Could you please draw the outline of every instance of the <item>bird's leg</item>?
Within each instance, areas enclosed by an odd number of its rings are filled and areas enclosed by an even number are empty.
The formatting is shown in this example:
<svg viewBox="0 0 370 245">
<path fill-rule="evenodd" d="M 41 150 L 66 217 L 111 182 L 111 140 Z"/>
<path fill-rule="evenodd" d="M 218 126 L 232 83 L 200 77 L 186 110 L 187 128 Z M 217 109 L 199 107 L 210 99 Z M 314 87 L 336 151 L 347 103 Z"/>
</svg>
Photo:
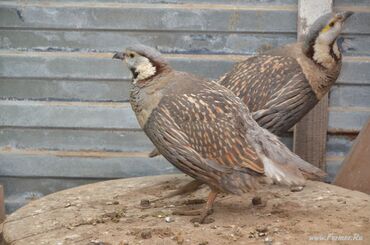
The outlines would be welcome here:
<svg viewBox="0 0 370 245">
<path fill-rule="evenodd" d="M 203 224 L 207 216 L 213 213 L 213 205 L 218 193 L 217 191 L 212 190 L 209 195 L 208 198 L 205 208 L 203 209 L 201 214 L 199 218 L 200 218 L 199 223 L 202 224 Z"/>
<path fill-rule="evenodd" d="M 213 204 L 217 196 L 218 192 L 213 190 L 211 190 L 210 194 L 209 194 L 207 202 L 204 208 L 195 210 L 177 210 L 172 213 L 175 215 L 180 215 L 195 216 L 200 215 L 199 219 L 199 223 L 204 223 L 205 220 L 208 215 L 212 214 L 213 210 Z"/>
<path fill-rule="evenodd" d="M 160 154 L 157 148 L 154 148 L 149 154 L 148 156 L 151 158 L 155 157 L 160 155 Z"/>
<path fill-rule="evenodd" d="M 194 180 L 183 186 L 179 189 L 168 194 L 162 197 L 151 201 L 152 202 L 154 202 L 169 198 L 179 195 L 181 195 L 192 192 L 196 191 L 203 183 L 197 180 Z"/>
</svg>

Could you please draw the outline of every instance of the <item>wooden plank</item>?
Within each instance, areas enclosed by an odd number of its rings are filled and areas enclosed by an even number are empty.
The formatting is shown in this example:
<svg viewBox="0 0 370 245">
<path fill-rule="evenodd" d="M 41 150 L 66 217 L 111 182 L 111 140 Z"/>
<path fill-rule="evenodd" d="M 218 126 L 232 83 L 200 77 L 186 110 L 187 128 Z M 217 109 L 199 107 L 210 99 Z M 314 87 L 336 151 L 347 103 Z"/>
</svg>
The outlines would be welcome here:
<svg viewBox="0 0 370 245">
<path fill-rule="evenodd" d="M 188 32 L 180 31 L 176 32 L 168 31 L 158 32 L 136 31 L 107 31 L 43 30 L 17 30 L 11 29 L 0 29 L 0 35 L 4 41 L 0 42 L 0 48 L 24 50 L 45 51 L 57 51 L 74 52 L 78 51 L 101 52 L 114 52 L 135 43 L 141 43 L 152 47 L 156 47 L 159 51 L 166 53 L 220 54 L 252 54 L 296 41 L 296 35 L 293 33 L 228 33 L 210 32 L 206 31 Z"/>
<path fill-rule="evenodd" d="M 5 100 L 0 100 L 0 126 L 15 127 L 61 128 L 107 129 L 122 130 L 126 129 L 133 130 L 140 130 L 135 116 L 130 107 L 129 103 L 103 102 L 75 102 L 53 101 L 27 101 Z M 344 132 L 355 133 L 359 131 L 370 115 L 370 107 L 329 107 L 329 125 L 328 130 L 331 132 Z"/>
<path fill-rule="evenodd" d="M 0 100 L 0 125 L 3 126 L 28 127 L 51 127 L 74 128 L 90 128 L 113 129 L 140 129 L 135 116 L 128 103 L 104 103 L 82 102 L 54 102 L 32 101 L 24 101 Z"/>
<path fill-rule="evenodd" d="M 364 56 L 360 56 L 358 57 L 344 57 L 344 61 L 342 65 L 342 68 L 341 73 L 336 82 L 336 84 L 348 84 L 369 85 L 370 83 L 370 79 L 369 81 L 370 73 L 370 61 L 369 57 Z"/>
<path fill-rule="evenodd" d="M 349 6 L 354 6 L 352 5 L 359 6 L 370 6 L 370 2 L 367 0 L 355 0 L 357 1 L 349 0 L 336 0 L 334 6 L 342 6 L 340 5 Z"/>
<path fill-rule="evenodd" d="M 355 139 L 358 134 L 357 133 L 353 134 L 342 134 L 336 133 L 338 134 L 329 134 L 328 133 L 326 150 L 327 150 L 326 156 L 326 160 L 328 160 L 328 158 L 339 157 L 343 157 L 348 154 L 352 146 Z"/>
<path fill-rule="evenodd" d="M 330 107 L 329 109 L 328 132 L 335 132 L 340 133 L 338 132 L 358 133 L 366 122 L 370 116 L 370 107 Z"/>
<path fill-rule="evenodd" d="M 5 219 L 5 205 L 4 188 L 2 184 L 0 186 L 0 225 Z M 0 234 L 1 236 L 2 238 L 2 228 Z M 0 240 L 2 239 L 1 237 Z"/>
<path fill-rule="evenodd" d="M 6 98 L 24 100 L 46 100 L 50 101 L 54 100 L 63 101 L 87 101 L 126 102 L 129 100 L 130 80 L 115 80 L 111 81 L 102 79 L 103 80 L 80 80 L 72 79 L 68 80 L 64 79 L 32 78 L 1 78 L 0 83 L 0 98 Z"/>
<path fill-rule="evenodd" d="M 265 1 L 257 0 L 242 0 L 244 1 L 236 0 L 165 0 L 167 1 L 161 0 L 111 0 L 108 2 L 130 3 L 144 3 L 157 4 L 170 3 L 183 4 L 206 3 L 220 4 L 243 5 L 263 5 L 261 6 L 268 5 L 296 5 L 298 1 L 294 0 L 263 0 Z M 108 1 L 106 0 L 93 0 L 93 2 L 101 3 L 105 3 Z M 92 0 L 80 0 L 77 2 L 87 2 L 91 4 Z M 76 0 L 63 0 L 63 2 L 76 2 Z M 359 1 L 368 1 L 366 0 L 356 0 Z"/>
<path fill-rule="evenodd" d="M 112 60 L 113 53 L 82 53 L 74 52 L 70 53 L 62 52 L 28 52 L 0 51 L 0 57 L 2 64 L 0 67 L 0 77 L 4 77 L 23 78 L 27 77 L 32 78 L 44 78 L 46 77 L 56 79 L 87 79 L 102 80 L 106 79 L 113 80 L 127 80 L 131 78 L 131 72 L 120 62 L 116 60 Z M 217 78 L 229 70 L 232 66 L 234 62 L 245 59 L 246 56 L 236 55 L 165 55 L 171 65 L 176 69 L 186 71 L 212 79 Z"/>
<path fill-rule="evenodd" d="M 326 139 L 328 120 L 327 110 L 328 106 L 328 96 L 326 95 L 321 100 L 316 107 L 311 110 L 295 127 L 294 140 L 294 151 L 305 160 L 318 167 L 325 169 Z M 310 27 L 317 18 L 326 13 L 331 12 L 333 3 L 333 0 L 313 0 L 309 1 L 299 0 L 298 5 L 298 39 L 302 40 L 303 36 L 307 34 Z"/>
<path fill-rule="evenodd" d="M 150 152 L 154 147 L 143 131 L 112 130 L 108 129 L 107 130 L 97 129 L 99 130 L 90 129 L 78 130 L 74 129 L 32 128 L 0 128 L 0 148 L 11 147 L 9 148 L 26 149 L 55 150 L 70 151 L 99 151 L 122 152 Z M 292 138 L 290 134 L 281 139 L 288 147 L 292 148 Z"/>
<path fill-rule="evenodd" d="M 0 67 L 0 77 L 5 78 L 41 78 L 58 79 L 62 80 L 68 78 L 68 80 L 103 80 L 116 81 L 128 80 L 131 78 L 131 74 L 125 66 L 120 62 L 112 60 L 112 53 L 56 52 L 30 52 L 8 51 L 0 51 L 1 66 Z M 194 73 L 198 75 L 212 79 L 215 79 L 229 71 L 235 62 L 243 60 L 249 56 L 239 55 L 210 55 L 188 54 L 168 54 L 164 56 L 175 69 Z M 340 84 L 370 84 L 370 57 L 345 57 L 341 75 L 336 83 Z"/>
<path fill-rule="evenodd" d="M 154 147 L 143 131 L 110 130 L 96 129 L 98 130 L 90 129 L 78 130 L 74 129 L 33 128 L 0 128 L 0 148 L 8 147 L 22 149 L 60 150 L 65 151 L 88 151 L 133 152 L 150 152 Z"/>
<path fill-rule="evenodd" d="M 370 85 L 359 85 L 355 86 L 350 84 L 345 84 L 343 85 L 334 85 L 331 89 L 329 97 L 330 97 L 329 106 L 332 107 L 368 107 L 370 111 Z M 370 83 L 370 77 L 369 80 Z"/>
<path fill-rule="evenodd" d="M 39 2 L 26 3 L 22 2 L 13 2 L 8 1 L 0 3 L 0 22 L 2 27 L 49 29 L 120 30 L 137 30 L 162 31 L 169 30 L 173 31 L 184 30 L 231 32 L 243 32 L 247 31 L 254 32 L 287 32 L 294 33 L 296 30 L 296 5 L 273 5 L 253 6 L 243 5 L 235 6 L 227 4 L 143 4 L 109 2 L 111 3 L 72 2 L 68 3 L 60 2 L 45 3 Z M 145 16 L 145 18 L 139 18 L 139 16 Z M 270 21 L 272 19 L 277 21 Z"/>
<path fill-rule="evenodd" d="M 351 150 L 345 159 L 334 181 L 334 184 L 348 189 L 360 191 L 365 193 L 370 194 L 370 136 L 370 119 L 364 126 L 357 138 Z"/>
<path fill-rule="evenodd" d="M 106 152 L 99 152 L 53 151 L 26 149 L 25 150 L 13 149 L 0 149 L 1 162 L 0 160 L 1 176 L 14 177 L 26 177 L 71 178 L 124 178 L 137 176 L 156 175 L 170 173 L 174 173 L 178 171 L 174 166 L 166 161 L 163 157 L 149 158 L 146 157 L 148 152 L 144 153 Z"/>
</svg>

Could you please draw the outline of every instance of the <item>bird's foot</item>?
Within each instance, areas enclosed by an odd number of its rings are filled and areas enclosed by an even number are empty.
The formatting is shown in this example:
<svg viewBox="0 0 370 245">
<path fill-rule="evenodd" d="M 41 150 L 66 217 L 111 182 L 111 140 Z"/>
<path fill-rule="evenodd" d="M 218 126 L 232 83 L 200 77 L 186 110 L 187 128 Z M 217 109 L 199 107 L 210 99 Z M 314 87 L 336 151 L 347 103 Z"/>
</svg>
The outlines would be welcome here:
<svg viewBox="0 0 370 245">
<path fill-rule="evenodd" d="M 196 223 L 196 222 L 200 224 L 208 224 L 214 222 L 214 219 L 210 218 L 206 218 L 213 213 L 213 209 L 209 209 L 203 208 L 202 209 L 190 210 L 176 210 L 171 213 L 174 215 L 193 216 L 198 216 L 200 217 L 193 218 L 191 221 L 191 222 Z"/>
<path fill-rule="evenodd" d="M 176 196 L 185 194 L 193 192 L 197 190 L 203 183 L 197 180 L 194 180 L 183 186 L 179 189 L 168 194 L 160 198 L 155 199 L 150 202 L 155 202 L 170 198 Z"/>
<path fill-rule="evenodd" d="M 172 213 L 175 215 L 199 215 L 199 218 L 192 219 L 192 222 L 198 222 L 199 224 L 210 223 L 214 222 L 214 220 L 212 219 L 207 219 L 207 215 L 208 216 L 213 213 L 213 204 L 218 192 L 214 190 L 212 190 L 209 195 L 208 198 L 207 202 L 204 208 L 203 209 L 193 210 L 184 211 L 180 210 L 177 210 Z"/>
</svg>

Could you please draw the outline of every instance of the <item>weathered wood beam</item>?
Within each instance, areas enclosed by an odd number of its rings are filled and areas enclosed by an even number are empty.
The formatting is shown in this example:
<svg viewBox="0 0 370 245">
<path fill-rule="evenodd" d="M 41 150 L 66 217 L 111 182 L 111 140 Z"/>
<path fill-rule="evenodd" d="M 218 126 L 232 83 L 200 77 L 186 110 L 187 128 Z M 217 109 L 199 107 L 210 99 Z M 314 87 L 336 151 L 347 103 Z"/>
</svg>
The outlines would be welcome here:
<svg viewBox="0 0 370 245">
<path fill-rule="evenodd" d="M 334 184 L 346 188 L 359 191 L 370 194 L 370 119 L 365 125 L 356 139 L 350 151 L 343 162 L 342 166 L 337 175 L 334 181 Z"/>
<path fill-rule="evenodd" d="M 5 203 L 3 185 L 0 185 L 0 223 L 2 223 L 5 219 Z"/>
<path fill-rule="evenodd" d="M 312 164 L 321 168 L 321 169 L 325 169 L 326 142 L 328 123 L 328 94 L 318 103 L 318 105 L 309 112 L 295 127 L 293 148 L 295 152 L 304 159 Z M 333 0 L 299 0 L 298 5 L 298 40 L 301 40 L 307 34 L 310 27 L 316 19 L 322 15 L 332 11 L 333 4 Z"/>
</svg>

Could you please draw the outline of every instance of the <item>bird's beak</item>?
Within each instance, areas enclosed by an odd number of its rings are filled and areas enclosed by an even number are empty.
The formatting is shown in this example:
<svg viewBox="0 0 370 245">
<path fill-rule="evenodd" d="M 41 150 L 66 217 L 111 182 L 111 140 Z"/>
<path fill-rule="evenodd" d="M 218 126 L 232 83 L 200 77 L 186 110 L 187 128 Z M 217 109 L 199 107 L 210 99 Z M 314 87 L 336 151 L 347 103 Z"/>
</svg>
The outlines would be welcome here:
<svg viewBox="0 0 370 245">
<path fill-rule="evenodd" d="M 112 58 L 113 59 L 118 59 L 123 60 L 125 55 L 123 52 L 116 52 Z"/>
<path fill-rule="evenodd" d="M 346 11 L 341 13 L 340 14 L 342 18 L 343 22 L 348 18 L 354 14 L 354 12 L 350 11 Z"/>
</svg>

